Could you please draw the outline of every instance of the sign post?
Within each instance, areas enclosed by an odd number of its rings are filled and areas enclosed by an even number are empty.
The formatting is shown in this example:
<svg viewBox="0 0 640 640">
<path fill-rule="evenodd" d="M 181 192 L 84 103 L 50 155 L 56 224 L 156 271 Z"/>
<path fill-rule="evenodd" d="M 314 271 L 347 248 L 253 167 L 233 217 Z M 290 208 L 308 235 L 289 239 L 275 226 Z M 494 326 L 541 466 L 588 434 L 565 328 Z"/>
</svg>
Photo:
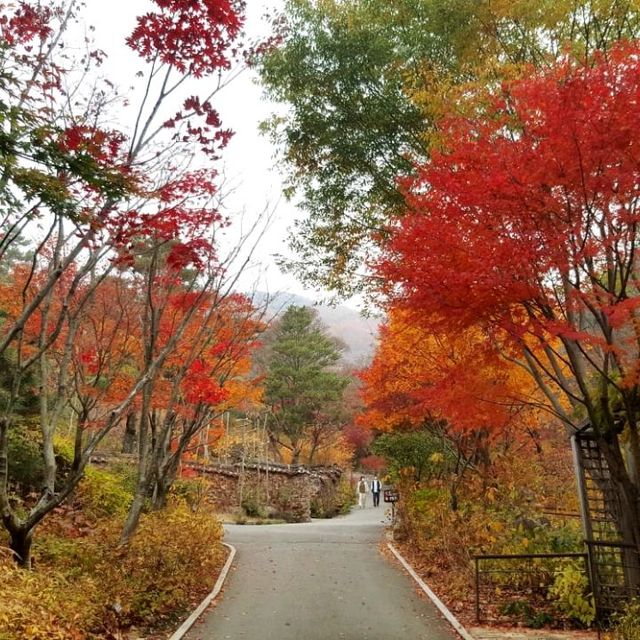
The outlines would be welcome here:
<svg viewBox="0 0 640 640">
<path fill-rule="evenodd" d="M 395 523 L 395 504 L 399 498 L 399 494 L 397 490 L 393 489 L 385 489 L 383 492 L 383 499 L 385 503 L 391 503 L 392 509 L 392 524 Z"/>
</svg>

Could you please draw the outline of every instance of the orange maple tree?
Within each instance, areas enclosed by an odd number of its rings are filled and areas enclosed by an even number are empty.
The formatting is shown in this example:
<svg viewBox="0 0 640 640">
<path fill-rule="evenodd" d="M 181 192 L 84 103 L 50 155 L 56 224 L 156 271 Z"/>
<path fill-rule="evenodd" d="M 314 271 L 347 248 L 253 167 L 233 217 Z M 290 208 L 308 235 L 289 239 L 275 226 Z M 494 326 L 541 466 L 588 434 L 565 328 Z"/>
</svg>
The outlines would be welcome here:
<svg viewBox="0 0 640 640">
<path fill-rule="evenodd" d="M 364 383 L 362 392 L 367 411 L 360 416 L 360 422 L 374 429 L 386 431 L 401 427 L 416 427 L 428 420 L 446 420 L 454 431 L 469 432 L 481 430 L 498 435 L 532 429 L 538 420 L 540 399 L 533 382 L 520 367 L 504 361 L 486 340 L 478 328 L 437 334 L 421 324 L 421 319 L 410 311 L 392 310 L 387 321 L 381 328 L 378 349 L 370 366 L 359 374 Z"/>
<path fill-rule="evenodd" d="M 50 2 L 2 4 L 0 60 L 11 81 L 0 83 L 0 114 L 6 123 L 4 152 L 7 159 L 0 192 L 2 202 L 0 252 L 2 319 L 0 326 L 0 357 L 11 364 L 0 421 L 0 513 L 18 563 L 29 565 L 34 528 L 75 490 L 96 447 L 136 405 L 144 432 L 149 426 L 153 382 L 168 387 L 166 363 L 204 302 L 219 290 L 224 270 L 218 251 L 218 231 L 229 224 L 220 213 L 214 162 L 230 138 L 211 101 L 224 82 L 221 74 L 239 59 L 244 5 L 226 0 L 153 0 L 149 11 L 138 17 L 126 44 L 147 64 L 138 76 L 143 86 L 132 112 L 115 85 L 97 70 L 106 55 L 87 37 L 85 54 L 68 47 L 60 54 L 60 44 L 82 9 L 81 3 Z M 8 434 L 18 411 L 21 384 L 38 376 L 44 479 L 41 493 L 24 512 L 16 509 L 9 496 Z M 70 404 L 79 415 L 74 465 L 64 479 L 58 472 L 53 440 L 61 415 Z M 206 366 L 192 363 L 189 399 L 204 405 L 225 397 Z M 25 243 L 31 251 L 29 259 L 15 258 Z M 140 262 L 148 265 L 140 288 Z"/>
</svg>

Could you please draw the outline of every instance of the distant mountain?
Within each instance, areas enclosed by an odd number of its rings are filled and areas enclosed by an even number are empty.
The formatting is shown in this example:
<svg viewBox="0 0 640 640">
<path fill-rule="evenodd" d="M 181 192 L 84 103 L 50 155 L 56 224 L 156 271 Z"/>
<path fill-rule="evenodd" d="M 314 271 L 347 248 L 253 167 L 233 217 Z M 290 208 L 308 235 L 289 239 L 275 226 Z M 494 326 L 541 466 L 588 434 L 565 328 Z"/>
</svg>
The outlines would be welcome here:
<svg viewBox="0 0 640 640">
<path fill-rule="evenodd" d="M 260 306 L 268 300 L 268 315 L 278 315 L 286 310 L 290 305 L 306 306 L 316 310 L 319 318 L 326 327 L 328 332 L 346 344 L 347 348 L 343 355 L 344 362 L 351 365 L 365 366 L 371 359 L 375 349 L 375 342 L 379 324 L 379 320 L 365 317 L 357 311 L 343 305 L 333 306 L 318 303 L 307 297 L 286 293 L 280 293 L 273 295 L 269 295 L 263 292 L 256 292 L 253 296 L 256 305 Z"/>
</svg>

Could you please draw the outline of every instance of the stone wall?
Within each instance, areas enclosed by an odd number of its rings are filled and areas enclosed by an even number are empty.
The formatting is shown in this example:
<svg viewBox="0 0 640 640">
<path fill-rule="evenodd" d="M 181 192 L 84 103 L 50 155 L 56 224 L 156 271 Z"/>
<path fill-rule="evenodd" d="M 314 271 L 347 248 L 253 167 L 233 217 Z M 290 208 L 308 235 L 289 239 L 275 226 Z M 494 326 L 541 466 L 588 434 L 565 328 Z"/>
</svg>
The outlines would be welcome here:
<svg viewBox="0 0 640 640">
<path fill-rule="evenodd" d="M 186 463 L 182 468 L 207 480 L 208 484 L 207 500 L 220 512 L 233 512 L 242 509 L 249 515 L 280 518 L 292 522 L 305 522 L 311 519 L 312 504 L 316 512 L 331 516 L 329 506 L 332 502 L 343 471 L 337 467 L 319 467 L 309 468 L 299 465 L 287 465 L 272 463 L 255 462 L 250 464 L 206 464 Z M 121 463 L 136 465 L 136 455 L 97 455 L 92 458 L 93 464 L 103 465 Z"/>
<path fill-rule="evenodd" d="M 185 466 L 208 480 L 210 484 L 208 499 L 219 511 L 232 511 L 242 507 L 248 515 L 259 515 L 282 518 L 292 522 L 304 522 L 310 520 L 312 501 L 323 495 L 325 500 L 328 492 L 334 490 L 343 472 L 338 468 L 316 468 L 310 469 L 298 466 L 258 463 L 243 465 L 205 465 L 189 464 Z"/>
</svg>

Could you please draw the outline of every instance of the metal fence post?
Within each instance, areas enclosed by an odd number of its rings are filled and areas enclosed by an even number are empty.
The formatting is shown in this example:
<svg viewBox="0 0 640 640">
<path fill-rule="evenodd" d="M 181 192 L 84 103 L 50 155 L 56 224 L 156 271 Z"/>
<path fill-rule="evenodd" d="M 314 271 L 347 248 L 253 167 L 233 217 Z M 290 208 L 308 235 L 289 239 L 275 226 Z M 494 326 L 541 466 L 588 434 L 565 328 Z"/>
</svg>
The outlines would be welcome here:
<svg viewBox="0 0 640 640">
<path fill-rule="evenodd" d="M 480 620 L 480 584 L 479 563 L 479 559 L 476 555 L 474 558 L 475 562 L 475 600 L 476 616 L 476 620 L 479 624 Z"/>
</svg>

